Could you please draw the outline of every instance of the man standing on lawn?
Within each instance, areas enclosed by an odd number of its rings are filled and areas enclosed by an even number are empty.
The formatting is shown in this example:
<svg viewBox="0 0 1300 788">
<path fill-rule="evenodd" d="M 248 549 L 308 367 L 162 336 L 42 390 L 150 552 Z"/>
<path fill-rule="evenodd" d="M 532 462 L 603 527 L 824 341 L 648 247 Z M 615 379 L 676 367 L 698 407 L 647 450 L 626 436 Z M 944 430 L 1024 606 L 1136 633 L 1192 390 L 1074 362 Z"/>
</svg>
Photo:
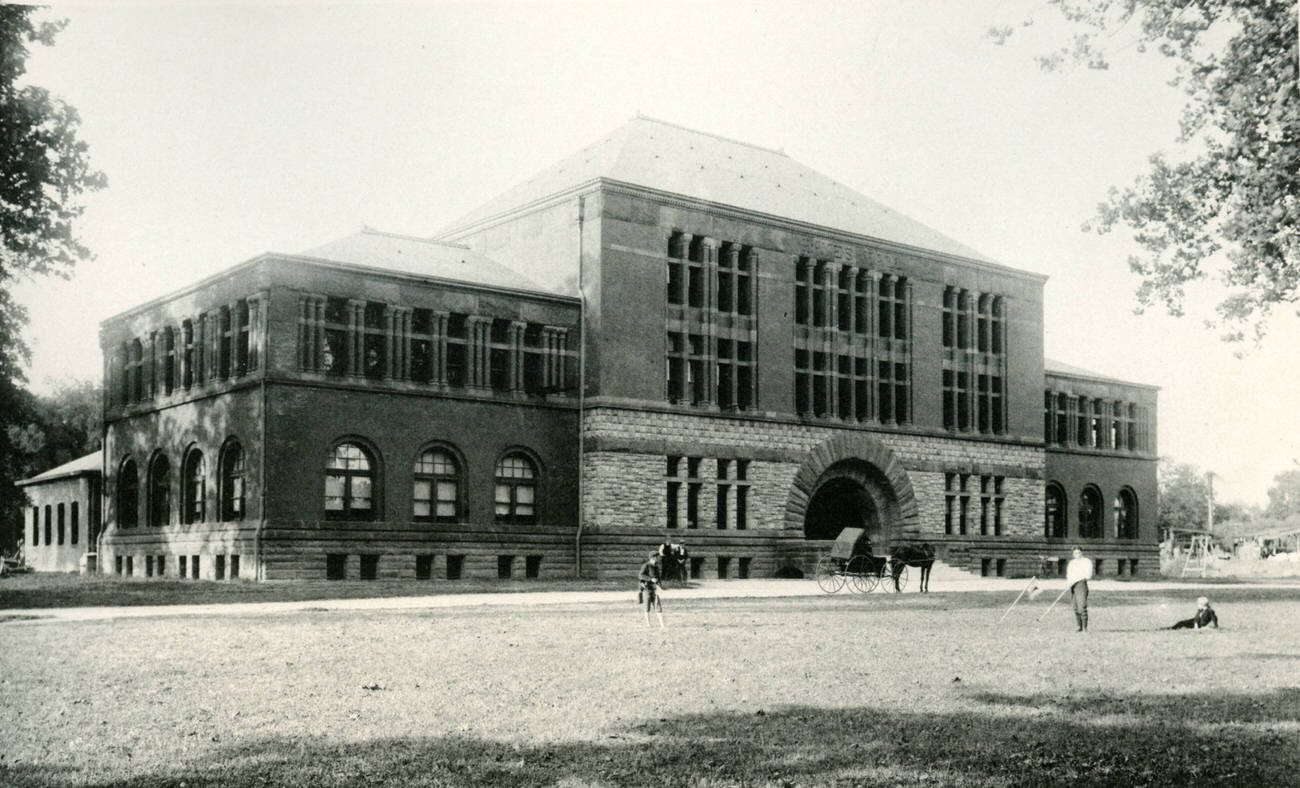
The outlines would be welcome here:
<svg viewBox="0 0 1300 788">
<path fill-rule="evenodd" d="M 1087 631 L 1088 621 L 1087 605 L 1089 589 L 1088 582 L 1094 575 L 1094 566 L 1092 560 L 1084 556 L 1081 548 L 1076 546 L 1072 552 L 1072 558 L 1068 563 L 1066 569 L 1066 580 L 1071 592 L 1078 632 Z"/>
<path fill-rule="evenodd" d="M 639 585 L 638 602 L 644 601 L 646 626 L 650 625 L 649 615 L 652 608 L 655 610 L 660 628 L 664 627 L 662 608 L 660 597 L 661 590 L 660 581 L 661 576 L 658 552 L 651 552 L 646 562 L 642 564 L 639 574 Z"/>
</svg>

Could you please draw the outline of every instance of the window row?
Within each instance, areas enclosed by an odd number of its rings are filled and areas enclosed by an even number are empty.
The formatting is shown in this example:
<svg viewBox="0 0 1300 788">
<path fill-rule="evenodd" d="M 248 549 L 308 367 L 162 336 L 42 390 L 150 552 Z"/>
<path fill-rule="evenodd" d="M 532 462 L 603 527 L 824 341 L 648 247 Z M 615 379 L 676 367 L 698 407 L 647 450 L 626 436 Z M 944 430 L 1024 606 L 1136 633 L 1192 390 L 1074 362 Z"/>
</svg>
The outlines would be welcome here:
<svg viewBox="0 0 1300 788">
<path fill-rule="evenodd" d="M 1088 484 L 1080 491 L 1077 514 L 1077 537 L 1083 539 L 1105 539 L 1105 508 L 1102 493 L 1096 485 Z M 1132 489 L 1124 487 L 1117 494 L 1112 505 L 1111 538 L 1133 540 L 1138 538 L 1139 530 L 1138 498 Z M 1065 538 L 1069 536 L 1067 520 L 1068 500 L 1063 485 L 1050 481 L 1045 490 L 1044 535 L 1049 538 Z"/>
<path fill-rule="evenodd" d="M 1044 441 L 1050 445 L 1073 446 L 1088 448 L 1150 452 L 1154 451 L 1150 431 L 1151 408 L 1134 403 L 1079 396 L 1047 390 L 1044 394 Z"/>
<path fill-rule="evenodd" d="M 944 290 L 942 335 L 944 348 L 942 382 L 943 426 L 947 430 L 976 431 L 982 434 L 1002 434 L 1006 432 L 1006 401 L 1004 387 L 1007 371 L 1005 304 L 1002 296 L 986 293 L 980 294 L 950 286 Z"/>
<path fill-rule="evenodd" d="M 716 314 L 743 316 L 754 316 L 757 297 L 757 252 L 752 247 L 729 241 L 721 241 L 703 236 L 674 231 L 668 241 L 666 272 L 666 299 L 668 304 L 709 311 Z"/>
<path fill-rule="evenodd" d="M 865 337 L 875 336 L 884 339 L 906 340 L 911 338 L 910 288 L 906 277 L 883 274 L 837 262 L 801 257 L 796 260 L 794 316 L 796 325 L 817 328 L 831 328 L 850 336 Z"/>
<path fill-rule="evenodd" d="M 755 347 L 757 343 L 756 305 L 758 260 L 756 250 L 740 244 L 675 231 L 669 238 L 666 258 L 665 397 L 668 402 L 719 408 L 726 411 L 744 411 L 753 408 L 757 400 Z"/>
<path fill-rule="evenodd" d="M 742 531 L 748 527 L 751 482 L 749 478 L 750 461 L 743 459 L 719 459 L 708 461 L 702 457 L 667 456 L 665 473 L 667 528 L 699 528 L 702 521 L 702 496 L 706 495 L 705 489 L 713 488 L 714 493 L 712 519 L 715 527 L 720 530 L 732 528 Z M 706 475 L 709 469 L 716 471 L 713 476 Z"/>
<path fill-rule="evenodd" d="M 303 294 L 299 301 L 298 330 L 298 365 L 301 370 L 337 377 L 406 381 L 448 387 L 525 393 L 539 396 L 569 390 L 576 367 L 570 360 L 568 328 L 470 314 L 439 311 L 345 298 Z"/>
<path fill-rule="evenodd" d="M 209 465 L 203 452 L 197 448 L 188 449 L 183 455 L 179 479 L 179 522 L 187 524 L 209 521 L 239 521 L 245 516 L 246 476 L 245 452 L 238 440 L 232 438 L 227 440 L 219 452 L 218 469 L 216 480 L 218 506 L 215 512 L 209 511 L 207 496 Z M 150 458 L 146 470 L 144 489 L 145 525 L 156 527 L 171 524 L 177 490 L 171 461 L 164 452 L 158 451 Z M 117 523 L 119 527 L 129 528 L 141 525 L 140 514 L 141 492 L 140 475 L 134 458 L 126 458 L 119 467 L 117 478 Z"/>
<path fill-rule="evenodd" d="M 821 351 L 802 349 L 797 344 L 794 353 L 795 385 L 795 410 L 802 415 L 823 418 L 902 424 L 909 421 L 911 413 L 911 387 L 910 360 L 905 353 L 897 360 L 884 359 L 878 361 L 859 355 L 861 348 L 854 348 L 852 353 L 838 355 Z"/>
<path fill-rule="evenodd" d="M 945 476 L 944 534 L 949 535 L 966 535 L 973 532 L 972 517 L 972 508 L 976 493 L 972 481 L 974 474 L 949 472 Z M 978 476 L 978 501 L 979 507 L 978 534 L 982 536 L 1000 536 L 1004 533 L 1005 477 L 1000 475 L 985 474 Z"/>
<path fill-rule="evenodd" d="M 325 463 L 324 508 L 327 519 L 362 521 L 377 519 L 382 508 L 377 498 L 379 465 L 376 455 L 368 448 L 357 442 L 345 441 L 334 445 Z M 462 520 L 467 509 L 465 497 L 466 484 L 464 464 L 458 452 L 449 446 L 435 446 L 424 450 L 416 457 L 412 467 L 412 519 L 416 521 L 456 522 Z M 505 453 L 494 467 L 493 509 L 495 522 L 510 524 L 533 524 L 537 522 L 539 475 L 536 462 L 523 452 L 518 450 Z"/>
<path fill-rule="evenodd" d="M 42 538 L 42 507 L 34 506 L 30 507 L 31 521 L 31 546 L 49 545 L 78 545 L 80 536 L 80 517 L 79 502 L 73 501 L 69 504 L 61 503 L 43 506 L 43 542 Z"/>
<path fill-rule="evenodd" d="M 201 314 L 197 318 L 184 320 L 177 326 L 168 326 L 120 344 L 111 358 L 108 388 L 112 405 L 119 405 L 143 401 L 214 382 L 243 377 L 257 370 L 260 364 L 259 353 L 265 321 L 265 299 L 259 294 Z"/>
<path fill-rule="evenodd" d="M 115 558 L 114 573 L 121 576 L 135 576 L 137 567 L 141 569 L 144 577 L 168 577 L 167 568 L 167 555 L 149 555 L 139 556 L 117 554 Z M 212 580 L 240 579 L 240 554 L 218 554 L 213 556 L 213 569 Z M 187 556 L 176 556 L 176 578 L 181 579 L 199 579 L 201 575 L 201 555 Z M 143 559 L 137 563 L 137 558 Z"/>
</svg>

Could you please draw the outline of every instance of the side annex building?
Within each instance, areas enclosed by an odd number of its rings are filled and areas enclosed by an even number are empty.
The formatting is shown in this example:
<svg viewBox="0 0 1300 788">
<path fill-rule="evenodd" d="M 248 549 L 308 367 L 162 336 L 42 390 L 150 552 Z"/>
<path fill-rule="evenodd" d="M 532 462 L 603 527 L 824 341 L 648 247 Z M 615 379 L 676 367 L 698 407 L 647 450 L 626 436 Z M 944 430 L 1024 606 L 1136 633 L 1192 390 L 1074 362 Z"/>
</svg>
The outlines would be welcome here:
<svg viewBox="0 0 1300 788">
<path fill-rule="evenodd" d="M 368 230 L 300 254 L 268 253 L 112 318 L 101 325 L 105 389 L 99 565 L 107 573 L 216 579 L 545 577 L 621 575 L 665 536 L 687 543 L 696 577 L 755 577 L 808 571 L 843 526 L 864 527 L 878 546 L 927 541 L 949 565 L 988 575 L 1029 575 L 1083 543 L 1104 576 L 1156 572 L 1156 387 L 1116 380 L 1043 358 L 1043 276 L 1001 265 L 774 151 L 640 117 L 426 239 Z"/>
</svg>

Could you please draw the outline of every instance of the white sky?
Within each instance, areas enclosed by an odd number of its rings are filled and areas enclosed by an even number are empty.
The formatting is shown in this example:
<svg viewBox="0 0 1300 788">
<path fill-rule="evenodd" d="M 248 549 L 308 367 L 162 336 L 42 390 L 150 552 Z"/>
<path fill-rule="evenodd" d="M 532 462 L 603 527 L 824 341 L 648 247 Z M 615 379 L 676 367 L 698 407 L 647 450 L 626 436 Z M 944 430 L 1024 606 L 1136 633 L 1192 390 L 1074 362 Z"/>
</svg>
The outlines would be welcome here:
<svg viewBox="0 0 1300 788">
<path fill-rule="evenodd" d="M 1046 348 L 1050 357 L 1113 376 L 1161 386 L 1158 437 L 1161 454 L 1216 471 L 1219 499 L 1262 504 L 1272 477 L 1300 457 L 1300 382 L 1294 354 L 1300 332 L 1294 312 L 1277 318 L 1265 345 L 1241 360 L 1194 316 L 1133 315 L 1135 279 L 1127 272 L 1128 238 L 1084 234 L 1080 228 L 1110 186 L 1128 184 L 1154 151 L 1172 148 L 1183 96 L 1166 85 L 1170 64 L 1137 53 L 1129 30 L 1111 38 L 1117 57 L 1110 72 L 1041 73 L 1031 58 L 1063 40 L 1060 27 L 1040 0 L 988 2 L 874 0 L 869 3 L 554 3 L 351 5 L 55 6 L 71 22 L 53 47 L 34 50 L 26 80 L 49 88 L 79 109 L 94 164 L 109 175 L 109 188 L 91 198 L 81 234 L 99 258 L 80 267 L 72 281 L 42 280 L 17 289 L 32 312 L 30 379 L 39 391 L 63 376 L 99 377 L 98 321 L 265 251 L 296 252 L 354 232 L 362 225 L 423 236 L 617 127 L 637 113 L 786 151 L 792 157 L 1007 264 L 1051 275 L 1046 290 Z M 1000 49 L 983 37 L 989 24 L 1018 23 L 1032 14 L 1037 20 Z"/>
</svg>

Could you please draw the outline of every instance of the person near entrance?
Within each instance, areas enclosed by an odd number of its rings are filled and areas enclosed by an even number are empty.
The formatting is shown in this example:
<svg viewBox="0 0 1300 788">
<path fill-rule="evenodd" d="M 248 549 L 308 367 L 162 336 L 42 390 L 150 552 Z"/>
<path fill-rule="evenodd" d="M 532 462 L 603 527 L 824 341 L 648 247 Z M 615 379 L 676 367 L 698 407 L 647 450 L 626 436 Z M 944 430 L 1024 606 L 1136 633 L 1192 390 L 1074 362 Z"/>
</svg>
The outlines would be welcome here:
<svg viewBox="0 0 1300 788">
<path fill-rule="evenodd" d="M 1087 609 L 1089 589 L 1088 582 L 1094 576 L 1094 566 L 1092 560 L 1084 556 L 1081 548 L 1076 546 L 1072 552 L 1072 557 L 1066 568 L 1066 576 L 1067 584 L 1070 590 L 1076 619 L 1077 631 L 1082 632 L 1087 630 L 1088 624 L 1088 613 Z"/>
<path fill-rule="evenodd" d="M 639 585 L 638 602 L 644 602 L 644 613 L 646 625 L 650 625 L 649 613 L 653 607 L 655 610 L 659 625 L 662 629 L 664 625 L 662 611 L 662 604 L 660 600 L 660 579 L 659 556 L 657 552 L 651 552 L 647 561 L 641 565 L 639 576 Z"/>
</svg>

